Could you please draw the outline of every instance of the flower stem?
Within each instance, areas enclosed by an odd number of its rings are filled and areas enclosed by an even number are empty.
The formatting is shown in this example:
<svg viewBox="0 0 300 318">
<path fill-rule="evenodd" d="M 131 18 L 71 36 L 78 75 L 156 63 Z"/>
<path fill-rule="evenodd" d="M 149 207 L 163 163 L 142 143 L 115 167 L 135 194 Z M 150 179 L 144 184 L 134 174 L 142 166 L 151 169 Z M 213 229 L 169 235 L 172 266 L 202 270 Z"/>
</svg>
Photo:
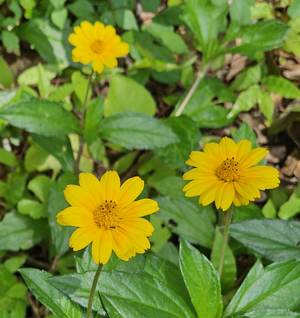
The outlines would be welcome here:
<svg viewBox="0 0 300 318">
<path fill-rule="evenodd" d="M 228 209 L 225 218 L 226 216 L 226 222 L 223 237 L 221 253 L 221 256 L 218 271 L 220 279 L 221 277 L 225 255 L 225 251 L 228 237 L 229 227 L 233 214 L 233 203 L 229 209 Z"/>
<path fill-rule="evenodd" d="M 87 316 L 85 317 L 89 318 L 91 317 L 92 307 L 93 300 L 97 284 L 99 278 L 103 265 L 104 264 L 99 263 L 97 270 L 95 274 L 91 290 L 88 304 L 87 311 Z"/>
</svg>

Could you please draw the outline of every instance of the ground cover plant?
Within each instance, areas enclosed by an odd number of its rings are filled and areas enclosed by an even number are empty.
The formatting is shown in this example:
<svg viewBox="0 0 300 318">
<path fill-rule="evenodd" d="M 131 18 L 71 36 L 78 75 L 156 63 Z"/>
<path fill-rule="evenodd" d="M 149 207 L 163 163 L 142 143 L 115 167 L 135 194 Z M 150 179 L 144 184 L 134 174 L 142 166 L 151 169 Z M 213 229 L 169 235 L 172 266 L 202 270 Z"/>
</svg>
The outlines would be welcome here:
<svg viewBox="0 0 300 318">
<path fill-rule="evenodd" d="M 125 317 L 278 318 L 300 317 L 300 185 L 300 89 L 300 1 L 208 0 L 78 0 L 74 1 L 58 0 L 0 0 L 1 55 L 0 66 L 0 317 L 29 318 Z"/>
</svg>

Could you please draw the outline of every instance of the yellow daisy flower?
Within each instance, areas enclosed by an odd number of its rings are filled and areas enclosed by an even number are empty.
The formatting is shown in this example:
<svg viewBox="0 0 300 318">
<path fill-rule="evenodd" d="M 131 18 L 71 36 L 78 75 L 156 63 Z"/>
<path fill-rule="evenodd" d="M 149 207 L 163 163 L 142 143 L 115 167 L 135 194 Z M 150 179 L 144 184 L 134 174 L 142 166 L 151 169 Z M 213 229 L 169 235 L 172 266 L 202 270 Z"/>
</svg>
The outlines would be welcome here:
<svg viewBox="0 0 300 318">
<path fill-rule="evenodd" d="M 85 65 L 92 62 L 93 71 L 100 73 L 104 70 L 104 65 L 109 68 L 113 68 L 117 66 L 117 58 L 121 57 L 129 53 L 129 45 L 121 40 L 120 36 L 116 35 L 116 29 L 110 25 L 106 26 L 97 21 L 94 25 L 87 21 L 82 21 L 80 27 L 76 26 L 73 33 L 69 35 L 68 39 L 71 44 L 75 46 L 72 52 L 72 60 L 75 62 L 79 62 Z"/>
<path fill-rule="evenodd" d="M 235 206 L 247 205 L 256 198 L 260 197 L 260 190 L 276 188 L 280 182 L 278 178 L 279 174 L 276 169 L 268 166 L 252 166 L 256 164 L 268 154 L 268 150 L 261 148 L 251 149 L 251 142 L 247 140 L 241 140 L 236 144 L 231 138 L 223 137 L 219 144 L 213 142 L 209 143 L 204 146 L 204 152 L 192 151 L 186 164 L 196 167 L 182 175 L 184 180 L 192 180 L 183 189 L 186 193 L 187 198 L 200 195 L 199 199 L 199 203 L 205 206 L 214 201 L 217 208 L 221 208 L 223 211 L 228 209 L 233 202 Z"/>
<path fill-rule="evenodd" d="M 159 211 L 158 205 L 154 200 L 148 199 L 143 199 L 134 201 L 140 194 L 144 187 L 144 182 L 138 177 L 131 178 L 126 181 L 120 187 L 120 179 L 118 175 L 115 171 L 107 171 L 99 181 L 95 176 L 90 173 L 81 173 L 79 176 L 79 182 L 80 186 L 74 185 L 68 185 L 64 191 L 64 195 L 66 199 L 71 206 L 57 214 L 57 221 L 60 225 L 80 227 L 72 234 L 69 243 L 70 247 L 75 251 L 81 250 L 92 242 L 92 256 L 95 263 L 107 264 L 113 250 L 120 259 L 127 261 L 137 253 L 143 253 L 151 247 L 147 237 L 152 235 L 154 229 L 150 222 L 140 217 Z"/>
</svg>

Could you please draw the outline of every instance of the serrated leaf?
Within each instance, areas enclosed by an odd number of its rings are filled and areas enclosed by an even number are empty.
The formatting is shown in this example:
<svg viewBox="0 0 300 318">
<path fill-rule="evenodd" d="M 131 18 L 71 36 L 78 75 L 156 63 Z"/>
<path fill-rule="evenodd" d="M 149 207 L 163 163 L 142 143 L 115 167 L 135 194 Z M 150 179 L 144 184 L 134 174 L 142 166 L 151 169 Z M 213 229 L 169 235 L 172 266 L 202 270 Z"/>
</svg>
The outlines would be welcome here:
<svg viewBox="0 0 300 318">
<path fill-rule="evenodd" d="M 299 307 L 300 301 L 300 295 L 298 291 L 300 282 L 300 260 L 290 260 L 285 262 L 275 263 L 263 268 L 259 260 L 256 262 L 255 266 L 251 269 L 246 278 L 232 299 L 225 311 L 223 317 L 234 317 L 248 312 L 260 310 L 268 310 L 271 306 L 273 310 L 280 309 L 293 310 Z"/>
<path fill-rule="evenodd" d="M 220 282 L 218 274 L 208 259 L 195 248 L 183 239 L 180 240 L 180 267 L 183 277 L 191 298 L 191 300 L 196 310 L 198 317 L 221 318 L 223 307 Z"/>
<path fill-rule="evenodd" d="M 155 200 L 157 201 L 161 212 L 156 214 L 175 234 L 182 236 L 191 243 L 198 244 L 205 247 L 210 248 L 212 247 L 214 231 L 212 224 L 208 215 L 208 211 L 212 208 L 210 207 L 195 206 L 192 202 L 185 198 L 180 198 L 173 200 L 163 197 L 156 197 Z"/>
<path fill-rule="evenodd" d="M 295 312 L 292 312 L 288 310 L 280 309 L 274 309 L 276 310 L 271 309 L 268 309 L 264 310 L 260 310 L 248 312 L 243 314 L 232 315 L 229 317 L 236 318 L 268 318 L 266 317 L 273 318 L 299 318 L 300 316 L 300 314 Z"/>
<path fill-rule="evenodd" d="M 5 215 L 3 219 L 0 223 L 0 244 L 1 250 L 17 251 L 20 249 L 25 250 L 30 248 L 42 240 L 48 234 L 48 230 L 47 221 L 42 219 L 38 220 L 34 220 L 29 217 L 22 215 L 15 211 L 11 211 Z"/>
<path fill-rule="evenodd" d="M 187 25 L 188 25 L 195 35 L 200 44 L 202 50 L 203 56 L 203 67 L 205 67 L 212 58 L 214 58 L 221 49 L 221 47 L 218 42 L 218 34 L 225 31 L 226 25 L 226 16 L 229 8 L 227 4 L 219 5 L 214 5 L 211 1 L 193 0 L 186 0 L 182 18 Z"/>
<path fill-rule="evenodd" d="M 300 91 L 296 85 L 287 79 L 283 78 L 283 77 L 271 75 L 266 77 L 261 80 L 262 84 L 269 90 L 275 93 L 280 95 L 285 98 L 293 99 L 300 98 Z"/>
<path fill-rule="evenodd" d="M 300 246 L 297 245 L 300 235 L 300 224 L 296 221 L 287 221 L 276 219 L 262 219 L 260 220 L 248 220 L 238 223 L 231 224 L 229 232 L 232 237 L 257 253 L 273 261 L 279 261 L 300 258 Z"/>
<path fill-rule="evenodd" d="M 141 85 L 135 81 L 127 77 L 119 75 L 113 75 L 111 78 L 109 91 L 104 106 L 104 113 L 105 117 L 109 116 L 126 111 L 136 112 L 146 114 L 152 116 L 155 114 L 156 106 L 155 102 L 153 98 L 149 92 Z"/>
<path fill-rule="evenodd" d="M 134 113 L 127 111 L 128 112 L 119 113 L 103 119 L 99 133 L 100 138 L 106 139 L 119 145 L 131 149 L 153 149 L 157 147 L 162 147 L 178 141 L 177 136 L 173 133 L 174 132 L 157 119 L 144 114 Z"/>
<path fill-rule="evenodd" d="M 80 129 L 80 125 L 74 116 L 63 108 L 61 105 L 47 100 L 35 100 L 28 102 L 21 102 L 17 104 L 11 105 L 0 111 L 0 118 L 7 120 L 10 124 L 19 128 L 27 130 L 29 132 L 47 136 L 62 136 L 74 132 L 79 133 Z"/>
<path fill-rule="evenodd" d="M 73 302 L 66 296 L 46 281 L 46 278 L 53 277 L 50 273 L 36 269 L 30 268 L 24 268 L 19 270 L 28 287 L 38 300 L 52 311 L 57 317 L 64 318 L 82 318 L 82 314 L 79 305 Z"/>
<path fill-rule="evenodd" d="M 173 166 L 182 170 L 186 170 L 187 166 L 185 162 L 189 155 L 191 151 L 198 149 L 201 135 L 197 126 L 193 120 L 188 117 L 183 115 L 178 117 L 171 117 L 165 120 L 166 125 L 172 129 L 172 130 L 177 136 L 180 141 L 172 144 L 163 148 L 157 148 L 153 151 L 157 156 L 161 158 L 167 163 Z"/>
<path fill-rule="evenodd" d="M 236 116 L 241 112 L 249 111 L 257 102 L 259 96 L 260 90 L 259 86 L 252 86 L 246 90 L 241 93 L 236 100 L 231 110 L 227 116 L 228 119 L 234 118 Z"/>
<path fill-rule="evenodd" d="M 107 272 L 103 271 L 96 287 L 96 295 L 99 293 L 109 297 L 115 297 L 130 304 L 132 308 L 142 311 L 148 318 L 155 318 L 159 317 L 166 318 L 179 317 L 177 318 L 187 317 L 185 318 L 195 317 L 183 299 L 174 291 L 158 279 L 147 274 L 134 274 L 115 271 L 111 272 Z M 46 281 L 76 302 L 80 304 L 84 307 L 87 307 L 88 301 L 93 279 L 95 272 L 85 272 L 87 273 L 52 277 Z M 95 296 L 92 309 L 100 311 L 102 307 L 100 299 Z"/>
</svg>

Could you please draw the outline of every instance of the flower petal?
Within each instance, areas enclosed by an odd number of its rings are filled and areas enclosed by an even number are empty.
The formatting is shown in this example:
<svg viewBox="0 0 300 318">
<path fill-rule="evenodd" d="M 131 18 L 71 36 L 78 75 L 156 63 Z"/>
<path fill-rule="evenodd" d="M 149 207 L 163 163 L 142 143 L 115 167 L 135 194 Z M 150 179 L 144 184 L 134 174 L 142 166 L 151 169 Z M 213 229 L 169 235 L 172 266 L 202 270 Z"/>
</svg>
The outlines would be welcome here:
<svg viewBox="0 0 300 318">
<path fill-rule="evenodd" d="M 205 206 L 211 203 L 215 200 L 215 197 L 216 193 L 220 187 L 221 187 L 224 182 L 223 181 L 219 181 L 215 183 L 204 192 L 203 192 L 199 198 L 199 204 L 201 204 L 204 206 Z"/>
<path fill-rule="evenodd" d="M 90 43 L 94 41 L 95 41 L 96 37 L 96 33 L 93 26 L 90 22 L 86 21 L 84 21 L 80 24 L 82 32 L 89 42 Z"/>
<path fill-rule="evenodd" d="M 103 203 L 105 200 L 110 201 L 110 200 L 114 201 L 117 194 L 120 189 L 120 180 L 119 176 L 116 171 L 107 171 L 101 178 L 99 186 L 100 190 L 99 190 L 102 201 Z"/>
<path fill-rule="evenodd" d="M 154 213 L 158 211 L 159 209 L 157 202 L 151 199 L 140 199 L 142 200 L 135 201 L 123 209 L 121 216 L 124 218 L 133 217 L 140 217 Z"/>
<path fill-rule="evenodd" d="M 201 180 L 205 181 L 214 180 L 216 177 L 215 173 L 211 172 L 204 172 L 202 169 L 198 168 L 194 168 L 184 173 L 182 177 L 183 177 L 183 180 L 191 180 L 196 179 L 200 181 Z"/>
<path fill-rule="evenodd" d="M 122 219 L 119 225 L 119 228 L 122 228 L 124 231 L 133 235 L 142 236 L 151 236 L 154 230 L 154 228 L 151 223 L 147 220 L 142 218 L 134 218 L 130 217 L 132 218 L 126 218 Z"/>
<path fill-rule="evenodd" d="M 104 24 L 98 21 L 96 21 L 94 25 L 95 37 L 95 38 L 100 40 L 101 42 L 103 39 L 103 37 L 105 28 Z"/>
<path fill-rule="evenodd" d="M 237 149 L 236 143 L 230 138 L 226 137 L 223 137 L 220 142 L 219 147 L 220 145 L 220 155 L 223 160 L 234 158 L 236 157 Z"/>
<path fill-rule="evenodd" d="M 185 196 L 190 197 L 201 195 L 202 193 L 206 192 L 206 191 L 217 183 L 221 180 L 216 177 L 212 180 L 205 181 L 201 180 L 194 180 L 188 183 L 183 189 L 183 191 L 186 191 Z"/>
<path fill-rule="evenodd" d="M 220 208 L 224 211 L 228 209 L 232 203 L 234 199 L 235 195 L 235 189 L 232 183 L 233 182 L 225 182 L 218 190 L 216 193 L 215 200 L 215 204 L 218 210 Z"/>
<path fill-rule="evenodd" d="M 101 61 L 105 66 L 109 68 L 113 68 L 117 66 L 118 65 L 117 60 L 116 58 L 107 54 L 105 55 L 100 55 Z"/>
<path fill-rule="evenodd" d="M 75 207 L 80 207 L 93 211 L 97 208 L 97 203 L 91 195 L 85 190 L 79 186 L 75 185 L 68 185 L 64 191 L 64 195 L 69 204 Z"/>
<path fill-rule="evenodd" d="M 115 198 L 115 201 L 123 207 L 125 207 L 131 203 L 140 195 L 144 188 L 144 181 L 139 177 L 134 177 L 125 181 L 122 185 L 118 193 Z"/>
<path fill-rule="evenodd" d="M 103 32 L 103 37 L 102 39 L 104 43 L 108 41 L 108 40 L 116 35 L 116 31 L 114 27 L 110 25 L 106 26 Z"/>
<path fill-rule="evenodd" d="M 188 165 L 194 166 L 198 168 L 204 167 L 207 168 L 208 171 L 214 172 L 221 163 L 221 162 L 217 160 L 214 156 L 208 153 L 201 152 L 197 151 L 192 151 L 189 158 L 186 162 L 187 166 Z"/>
<path fill-rule="evenodd" d="M 94 199 L 97 205 L 101 205 L 101 201 L 99 193 L 100 189 L 99 188 L 99 181 L 93 174 L 89 173 L 80 173 L 79 176 L 79 185 L 91 195 Z"/>
<path fill-rule="evenodd" d="M 130 257 L 134 256 L 135 255 L 134 248 L 130 242 L 129 238 L 120 231 L 116 230 L 112 232 L 112 238 L 113 236 L 112 244 L 112 248 L 115 252 L 117 256 L 121 259 L 125 261 L 128 261 Z"/>
<path fill-rule="evenodd" d="M 219 144 L 218 144 L 214 142 L 211 142 L 204 145 L 203 151 L 212 155 L 218 159 L 221 163 L 224 159 L 220 156 L 220 148 Z"/>
<path fill-rule="evenodd" d="M 256 164 L 261 160 L 267 155 L 269 151 L 267 149 L 261 148 L 254 148 L 256 149 L 252 149 L 245 157 L 243 157 L 239 163 L 240 170 L 241 169 L 246 169 Z"/>
<path fill-rule="evenodd" d="M 96 58 L 95 59 L 94 57 L 92 66 L 94 71 L 100 74 L 101 73 L 102 73 L 104 69 L 104 65 L 100 59 Z"/>
<path fill-rule="evenodd" d="M 251 151 L 251 147 L 252 143 L 250 141 L 243 139 L 237 143 L 237 151 L 235 159 L 238 162 L 242 159 Z"/>
<path fill-rule="evenodd" d="M 71 236 L 69 241 L 69 245 L 75 252 L 84 248 L 93 241 L 99 232 L 100 231 L 101 231 L 98 227 L 94 225 L 94 226 L 85 227 L 77 229 Z"/>
<path fill-rule="evenodd" d="M 94 221 L 94 217 L 90 210 L 80 207 L 69 207 L 57 214 L 57 222 L 61 225 L 65 225 L 79 227 L 96 226 Z"/>
<path fill-rule="evenodd" d="M 242 182 L 238 181 L 233 183 L 236 190 L 241 196 L 250 201 L 252 201 L 256 198 L 260 197 L 260 194 L 257 188 L 252 186 L 248 184 L 240 183 Z"/>
<path fill-rule="evenodd" d="M 100 263 L 104 265 L 107 263 L 110 258 L 112 251 L 112 236 L 111 231 L 107 230 L 109 231 L 105 231 L 99 232 L 99 233 L 93 242 L 92 247 L 92 255 L 93 259 L 96 264 Z"/>
</svg>

